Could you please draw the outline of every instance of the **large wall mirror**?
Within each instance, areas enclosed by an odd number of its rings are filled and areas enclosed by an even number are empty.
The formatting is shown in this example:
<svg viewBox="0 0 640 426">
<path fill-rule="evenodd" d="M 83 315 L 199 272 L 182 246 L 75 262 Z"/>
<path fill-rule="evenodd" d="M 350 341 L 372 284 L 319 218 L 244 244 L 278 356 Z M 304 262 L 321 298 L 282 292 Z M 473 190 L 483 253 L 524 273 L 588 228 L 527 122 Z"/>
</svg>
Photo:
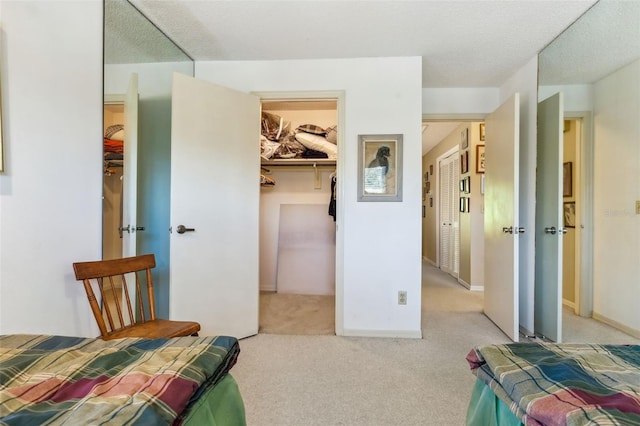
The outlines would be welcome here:
<svg viewBox="0 0 640 426">
<path fill-rule="evenodd" d="M 564 225 L 568 232 L 563 238 L 563 277 L 562 296 L 565 311 L 597 319 L 640 339 L 640 317 L 637 310 L 637 302 L 640 298 L 638 279 L 640 275 L 640 217 L 637 212 L 640 162 L 640 1 L 601 0 L 542 51 L 539 57 L 539 102 L 558 92 L 564 93 L 564 190 L 563 199 Z M 580 337 L 567 335 L 565 341 L 574 340 Z"/>
<path fill-rule="evenodd" d="M 157 315 L 162 318 L 169 317 L 169 225 L 171 122 L 171 100 L 172 78 L 174 72 L 193 76 L 195 63 L 127 0 L 104 0 L 104 126 L 105 144 L 103 170 L 104 179 L 103 194 L 103 258 L 112 258 L 145 253 L 155 253 L 157 265 L 154 272 L 154 284 L 156 293 Z"/>
</svg>

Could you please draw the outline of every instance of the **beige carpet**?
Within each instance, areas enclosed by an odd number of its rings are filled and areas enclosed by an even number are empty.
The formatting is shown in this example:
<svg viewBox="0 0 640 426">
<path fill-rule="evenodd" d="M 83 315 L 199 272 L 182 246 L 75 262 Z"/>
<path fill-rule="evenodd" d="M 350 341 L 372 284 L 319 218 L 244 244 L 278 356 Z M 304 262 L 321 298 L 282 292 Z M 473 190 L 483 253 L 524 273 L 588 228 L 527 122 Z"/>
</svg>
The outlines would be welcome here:
<svg viewBox="0 0 640 426">
<path fill-rule="evenodd" d="M 290 294 L 270 292 L 260 292 L 259 333 L 270 334 L 299 335 L 335 335 L 335 296 L 330 296 Z"/>
</svg>

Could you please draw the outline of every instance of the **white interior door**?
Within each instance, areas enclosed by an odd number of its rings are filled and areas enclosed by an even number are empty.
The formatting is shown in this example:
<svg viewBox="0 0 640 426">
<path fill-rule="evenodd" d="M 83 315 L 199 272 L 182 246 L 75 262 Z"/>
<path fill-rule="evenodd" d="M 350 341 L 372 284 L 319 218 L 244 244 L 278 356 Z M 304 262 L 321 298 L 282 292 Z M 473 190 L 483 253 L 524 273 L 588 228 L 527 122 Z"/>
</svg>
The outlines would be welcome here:
<svg viewBox="0 0 640 426">
<path fill-rule="evenodd" d="M 562 276 L 563 236 L 566 231 L 563 228 L 562 216 L 563 114 L 563 98 L 560 92 L 538 104 L 536 188 L 535 283 L 534 332 L 556 342 L 562 341 Z"/>
<path fill-rule="evenodd" d="M 174 74 L 172 105 L 171 192 L 170 287 L 170 318 L 178 320 L 194 320 L 201 324 L 201 335 L 228 335 L 240 338 L 256 334 L 258 329 L 259 267 L 258 247 L 259 225 L 259 169 L 260 104 L 258 97 L 219 86 L 179 74 Z"/>
<path fill-rule="evenodd" d="M 459 172 L 459 168 L 458 151 L 439 161 L 439 165 L 440 217 L 440 269 L 449 274 L 457 278 L 459 271 L 459 192 L 458 188 Z"/>
<path fill-rule="evenodd" d="M 136 255 L 137 246 L 136 239 L 137 217 L 137 170 L 138 148 L 138 75 L 133 72 L 130 79 L 124 102 L 124 151 L 123 156 L 122 219 L 121 223 L 122 247 L 122 257 L 130 257 Z"/>
<path fill-rule="evenodd" d="M 519 219 L 519 94 L 516 93 L 485 119 L 486 144 L 485 151 L 485 215 L 484 219 L 485 245 L 485 264 L 484 309 L 486 315 L 508 336 L 516 343 L 519 339 L 518 237 L 520 232 Z"/>
</svg>

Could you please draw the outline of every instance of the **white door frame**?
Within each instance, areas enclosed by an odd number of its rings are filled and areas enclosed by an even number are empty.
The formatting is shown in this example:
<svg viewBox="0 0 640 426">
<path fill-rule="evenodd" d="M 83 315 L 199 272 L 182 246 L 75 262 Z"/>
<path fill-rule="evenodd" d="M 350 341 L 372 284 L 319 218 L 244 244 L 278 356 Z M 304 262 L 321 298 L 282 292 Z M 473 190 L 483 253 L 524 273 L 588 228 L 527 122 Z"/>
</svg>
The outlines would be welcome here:
<svg viewBox="0 0 640 426">
<path fill-rule="evenodd" d="M 592 111 L 564 111 L 564 118 L 574 120 L 580 123 L 580 136 L 576 142 L 577 164 L 576 176 L 579 176 L 576 201 L 576 217 L 577 223 L 576 232 L 575 299 L 575 313 L 583 317 L 592 317 L 593 309 L 593 198 L 594 155 Z"/>
<path fill-rule="evenodd" d="M 423 113 L 421 123 L 438 122 L 454 122 L 462 124 L 468 122 L 484 122 L 487 114 L 453 114 L 424 114 Z M 439 208 L 439 190 L 434 189 L 435 193 L 434 200 L 435 206 L 438 207 L 436 213 L 436 231 L 435 235 L 436 241 L 436 267 L 440 268 L 440 249 L 439 245 L 440 239 L 439 221 L 440 223 Z M 459 151 L 459 147 L 455 147 L 438 157 L 437 156 L 435 167 L 439 168 L 439 161 L 443 158 L 451 154 L 454 149 Z M 434 188 L 439 189 L 439 173 L 435 173 L 436 179 L 434 182 Z M 419 177 L 421 183 L 423 178 L 422 174 L 424 170 Z"/>
<path fill-rule="evenodd" d="M 268 92 L 250 92 L 254 95 L 264 100 L 316 100 L 329 99 L 337 101 L 337 142 L 338 151 L 336 163 L 336 170 L 337 176 L 344 176 L 344 159 L 345 152 L 345 91 L 270 91 Z M 344 335 L 344 227 L 343 223 L 344 215 L 344 185 L 338 184 L 336 196 L 336 233 L 335 286 L 335 335 Z"/>
</svg>

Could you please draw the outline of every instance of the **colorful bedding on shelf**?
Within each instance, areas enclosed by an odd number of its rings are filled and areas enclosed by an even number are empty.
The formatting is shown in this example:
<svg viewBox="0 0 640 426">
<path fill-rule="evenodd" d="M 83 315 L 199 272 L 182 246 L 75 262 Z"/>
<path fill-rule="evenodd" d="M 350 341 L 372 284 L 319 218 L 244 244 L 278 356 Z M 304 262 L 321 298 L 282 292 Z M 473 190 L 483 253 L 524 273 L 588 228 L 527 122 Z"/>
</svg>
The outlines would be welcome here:
<svg viewBox="0 0 640 426">
<path fill-rule="evenodd" d="M 107 341 L 73 337 L 34 335 L 0 335 L 0 424 L 116 424 L 120 425 L 143 424 L 179 424 L 201 395 L 224 378 L 235 363 L 240 350 L 237 339 L 225 336 L 209 337 L 185 337 L 166 339 L 144 339 L 132 338 Z"/>
<path fill-rule="evenodd" d="M 471 350 L 467 357 L 473 373 L 495 393 L 525 425 L 575 425 L 596 424 L 619 425 L 640 425 L 640 345 L 512 343 L 477 347 Z"/>
</svg>

